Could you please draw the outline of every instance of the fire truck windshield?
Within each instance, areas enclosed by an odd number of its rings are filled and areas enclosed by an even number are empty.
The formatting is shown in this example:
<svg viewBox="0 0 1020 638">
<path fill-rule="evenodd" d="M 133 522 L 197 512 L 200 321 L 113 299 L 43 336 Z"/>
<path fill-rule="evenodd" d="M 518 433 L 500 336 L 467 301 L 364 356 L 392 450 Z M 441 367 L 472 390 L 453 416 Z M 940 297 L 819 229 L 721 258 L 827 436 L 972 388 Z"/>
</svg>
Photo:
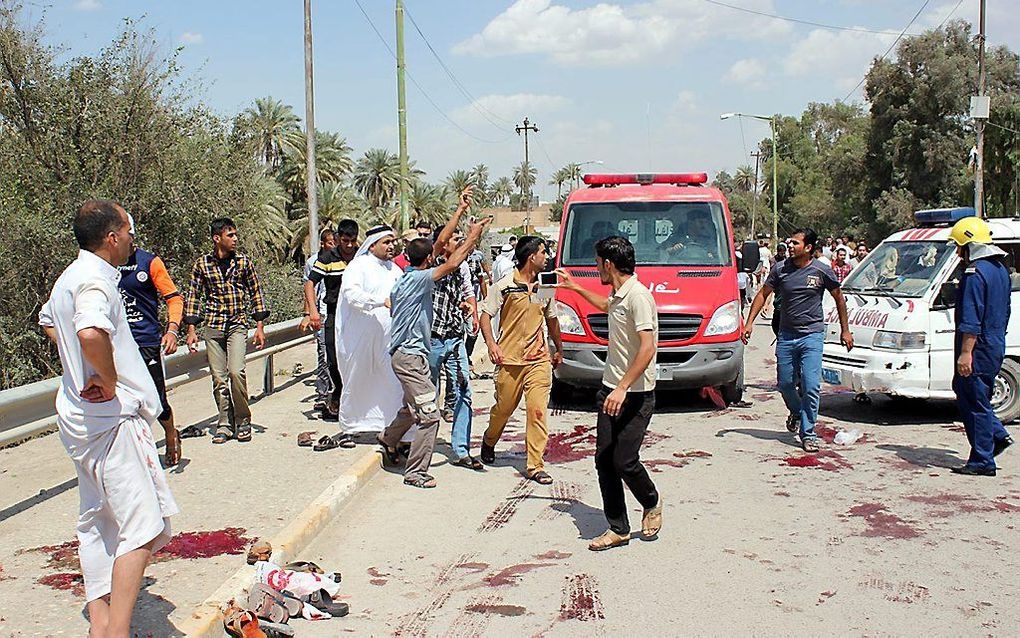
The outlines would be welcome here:
<svg viewBox="0 0 1020 638">
<path fill-rule="evenodd" d="M 569 208 L 561 262 L 564 266 L 594 265 L 595 257 L 594 243 L 608 236 L 622 236 L 628 238 L 634 246 L 637 265 L 650 265 L 730 266 L 730 243 L 722 207 L 718 202 L 646 202 L 616 202 L 576 203 Z"/>
</svg>

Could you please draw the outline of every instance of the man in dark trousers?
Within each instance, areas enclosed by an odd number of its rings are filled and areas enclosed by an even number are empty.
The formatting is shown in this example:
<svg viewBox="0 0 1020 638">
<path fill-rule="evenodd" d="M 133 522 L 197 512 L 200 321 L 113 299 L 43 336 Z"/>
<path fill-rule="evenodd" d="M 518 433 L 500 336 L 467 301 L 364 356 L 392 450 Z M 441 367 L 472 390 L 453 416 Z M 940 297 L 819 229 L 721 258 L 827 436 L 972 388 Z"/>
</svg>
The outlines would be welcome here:
<svg viewBox="0 0 1020 638">
<path fill-rule="evenodd" d="M 589 544 L 589 550 L 600 551 L 628 544 L 631 537 L 623 487 L 625 483 L 643 507 L 642 532 L 646 537 L 655 536 L 660 531 L 662 520 L 662 502 L 658 490 L 640 461 L 639 452 L 655 407 L 656 357 L 658 330 L 657 311 L 652 293 L 634 276 L 635 260 L 634 247 L 628 239 L 615 236 L 600 240 L 595 245 L 596 261 L 601 283 L 611 285 L 612 296 L 605 298 L 578 285 L 565 270 L 557 270 L 563 288 L 576 292 L 609 317 L 609 343 L 601 390 L 595 401 L 599 409 L 595 461 L 609 529 Z"/>
<path fill-rule="evenodd" d="M 177 465 L 181 456 L 180 438 L 174 424 L 173 413 L 167 398 L 163 354 L 170 355 L 177 351 L 180 325 L 183 317 L 184 301 L 171 278 L 163 261 L 159 256 L 137 247 L 134 221 L 129 214 L 132 251 L 126 264 L 117 266 L 121 276 L 118 284 L 125 307 L 127 321 L 142 358 L 152 378 L 160 398 L 161 410 L 158 420 L 164 430 L 165 442 L 165 466 Z M 160 299 L 166 303 L 168 315 L 167 329 L 164 334 L 159 317 Z"/>
<path fill-rule="evenodd" d="M 991 400 L 994 382 L 1004 360 L 1006 331 L 1010 313 L 1010 283 L 1008 270 L 1003 262 L 1004 251 L 992 244 L 991 232 L 986 222 L 976 217 L 967 217 L 955 223 L 950 236 L 965 267 L 958 289 L 955 311 L 956 327 L 954 349 L 956 364 L 953 387 L 971 449 L 967 464 L 951 469 L 954 473 L 967 475 L 996 476 L 996 466 L 994 458 L 1012 444 L 1013 440 L 993 411 Z"/>
</svg>

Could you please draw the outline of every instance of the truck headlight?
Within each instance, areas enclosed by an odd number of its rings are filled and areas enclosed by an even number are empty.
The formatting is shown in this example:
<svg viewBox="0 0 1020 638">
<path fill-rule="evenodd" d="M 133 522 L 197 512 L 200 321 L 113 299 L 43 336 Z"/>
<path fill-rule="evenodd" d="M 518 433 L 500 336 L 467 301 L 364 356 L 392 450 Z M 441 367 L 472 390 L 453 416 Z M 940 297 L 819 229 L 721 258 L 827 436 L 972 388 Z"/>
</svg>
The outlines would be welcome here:
<svg viewBox="0 0 1020 638">
<path fill-rule="evenodd" d="M 556 310 L 559 321 L 561 333 L 582 336 L 586 334 L 582 323 L 576 311 L 570 306 L 561 302 L 556 302 Z"/>
<path fill-rule="evenodd" d="M 900 350 L 909 350 L 924 349 L 926 342 L 926 333 L 922 332 L 877 331 L 873 338 L 872 346 L 877 349 Z"/>
<path fill-rule="evenodd" d="M 713 314 L 704 333 L 705 336 L 709 336 L 734 333 L 739 329 L 741 316 L 739 300 L 735 300 L 719 307 Z"/>
</svg>

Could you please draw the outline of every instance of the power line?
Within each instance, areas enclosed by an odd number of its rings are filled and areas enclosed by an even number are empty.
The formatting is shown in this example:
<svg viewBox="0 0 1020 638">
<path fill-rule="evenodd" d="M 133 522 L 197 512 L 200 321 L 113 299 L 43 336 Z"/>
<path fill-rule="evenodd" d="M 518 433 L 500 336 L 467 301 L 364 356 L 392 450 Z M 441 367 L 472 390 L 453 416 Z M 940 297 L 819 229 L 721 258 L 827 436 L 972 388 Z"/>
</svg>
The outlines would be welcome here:
<svg viewBox="0 0 1020 638">
<path fill-rule="evenodd" d="M 855 27 L 823 23 L 776 14 L 752 9 L 731 4 L 717 0 L 702 0 L 710 4 L 727 8 L 738 11 L 778 20 L 799 24 L 808 25 L 831 30 L 893 35 L 897 33 L 896 31 L 886 30 L 871 29 L 863 27 Z"/>
<path fill-rule="evenodd" d="M 480 115 L 496 127 L 502 131 L 514 124 L 506 120 L 489 110 L 485 109 L 458 78 L 443 60 L 421 29 L 409 11 L 405 8 L 405 13 L 416 31 L 451 81 L 454 85 Z"/>
<path fill-rule="evenodd" d="M 999 125 L 989 120 L 985 122 L 986 124 L 1012 133 L 1020 136 L 1020 131 L 1007 127 Z"/>
<path fill-rule="evenodd" d="M 925 0 L 921 6 L 914 15 L 903 30 L 892 43 L 880 59 L 885 59 L 903 37 L 907 31 L 914 23 L 928 5 L 930 4 L 931 0 Z M 840 102 L 845 102 L 863 85 L 867 78 L 867 72 L 858 83 Z"/>
<path fill-rule="evenodd" d="M 417 81 L 410 72 L 405 71 L 407 77 L 421 93 L 438 114 L 442 116 L 446 121 L 464 134 L 482 143 L 498 144 L 507 140 L 490 140 L 482 138 L 468 131 L 448 116 L 443 110 L 431 97 Z M 373 22 L 368 14 L 359 0 L 353 0 L 370 26 L 395 61 L 397 58 L 396 54 L 385 38 Z"/>
</svg>

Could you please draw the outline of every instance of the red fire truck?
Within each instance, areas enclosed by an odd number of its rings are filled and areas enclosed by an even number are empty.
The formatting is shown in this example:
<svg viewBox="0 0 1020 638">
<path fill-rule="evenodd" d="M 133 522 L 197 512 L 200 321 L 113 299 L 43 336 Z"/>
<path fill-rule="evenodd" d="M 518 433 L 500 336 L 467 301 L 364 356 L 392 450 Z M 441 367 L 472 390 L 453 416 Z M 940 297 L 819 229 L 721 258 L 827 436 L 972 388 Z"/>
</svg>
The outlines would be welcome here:
<svg viewBox="0 0 1020 638">
<path fill-rule="evenodd" d="M 637 279 L 652 291 L 659 313 L 659 346 L 657 360 L 658 389 L 718 387 L 727 403 L 740 400 L 743 392 L 743 345 L 739 336 L 743 326 L 737 281 L 737 265 L 731 217 L 725 197 L 719 189 L 707 186 L 706 173 L 584 175 L 585 188 L 574 191 L 565 203 L 556 256 L 556 266 L 567 270 L 580 285 L 606 295 L 610 290 L 600 282 L 595 265 L 594 243 L 607 236 L 618 235 L 628 238 L 635 247 Z M 555 385 L 588 388 L 600 386 L 608 343 L 608 317 L 571 291 L 556 289 L 556 299 L 564 346 L 564 363 L 555 370 Z"/>
</svg>

